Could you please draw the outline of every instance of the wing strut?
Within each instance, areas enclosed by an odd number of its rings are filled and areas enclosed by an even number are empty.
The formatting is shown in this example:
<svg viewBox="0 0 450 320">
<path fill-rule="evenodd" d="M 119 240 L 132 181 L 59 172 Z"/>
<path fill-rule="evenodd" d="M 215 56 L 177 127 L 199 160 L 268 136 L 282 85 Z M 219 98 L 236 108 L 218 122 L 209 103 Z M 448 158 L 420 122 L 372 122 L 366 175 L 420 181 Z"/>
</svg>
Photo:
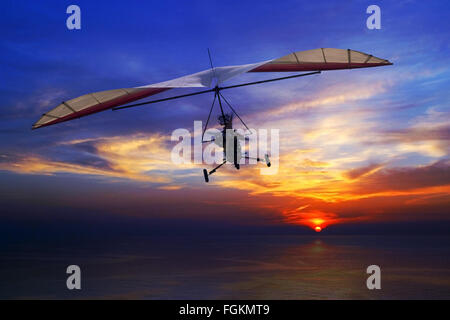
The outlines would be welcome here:
<svg viewBox="0 0 450 320">
<path fill-rule="evenodd" d="M 204 135 L 207 129 L 208 124 L 210 119 L 216 98 L 217 94 L 215 94 L 214 97 L 209 113 L 205 126 L 205 127 L 202 133 L 202 142 L 204 142 Z"/>
<path fill-rule="evenodd" d="M 231 105 L 220 92 L 218 94 L 223 98 L 226 103 L 233 112 L 239 119 L 246 128 L 246 129 L 250 131 L 249 127 L 246 124 L 237 113 Z"/>
</svg>

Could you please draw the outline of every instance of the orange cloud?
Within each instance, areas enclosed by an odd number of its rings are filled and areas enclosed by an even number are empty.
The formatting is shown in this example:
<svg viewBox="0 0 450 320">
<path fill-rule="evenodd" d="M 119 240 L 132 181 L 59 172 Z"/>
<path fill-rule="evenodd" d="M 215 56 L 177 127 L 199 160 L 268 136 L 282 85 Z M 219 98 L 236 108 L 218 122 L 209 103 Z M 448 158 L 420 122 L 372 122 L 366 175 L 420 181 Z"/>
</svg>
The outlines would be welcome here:
<svg viewBox="0 0 450 320">
<path fill-rule="evenodd" d="M 353 180 L 359 178 L 363 176 L 369 175 L 375 172 L 381 168 L 383 166 L 380 164 L 370 164 L 370 165 L 363 167 L 352 169 L 347 171 L 342 174 L 348 179 Z"/>
<path fill-rule="evenodd" d="M 430 108 L 425 115 L 413 120 L 404 129 L 392 130 L 379 129 L 382 123 L 374 118 L 373 110 L 348 107 L 349 104 L 376 96 L 387 88 L 386 84 L 376 83 L 360 87 L 336 85 L 322 92 L 313 99 L 281 106 L 255 117 L 261 128 L 280 128 L 280 165 L 278 175 L 260 175 L 258 166 L 242 166 L 238 172 L 230 164 L 223 167 L 204 188 L 216 190 L 221 195 L 217 199 L 221 204 L 259 211 L 271 210 L 277 214 L 281 222 L 325 228 L 334 224 L 415 215 L 420 217 L 420 212 L 432 212 L 435 217 L 448 210 L 450 191 L 448 133 L 449 121 L 445 114 Z M 63 145 L 73 148 L 87 146 L 91 149 L 88 153 L 105 162 L 105 166 L 68 162 L 35 155 L 20 157 L 12 161 L 0 161 L 0 169 L 22 173 L 41 174 L 53 174 L 61 172 L 117 178 L 146 182 L 157 183 L 159 189 L 169 193 L 184 187 L 191 176 L 196 176 L 201 182 L 201 172 L 196 164 L 175 165 L 171 162 L 169 138 L 158 134 L 138 134 L 129 136 L 67 141 Z M 314 106 L 332 106 L 325 111 L 308 114 L 300 120 L 285 114 Z M 241 195 L 237 201 L 236 192 Z"/>
<path fill-rule="evenodd" d="M 0 162 L 0 169 L 26 174 L 36 174 L 51 175 L 57 173 L 69 173 L 85 175 L 91 175 L 112 178 L 118 178 L 144 182 L 148 182 L 162 184 L 167 184 L 174 181 L 168 173 L 171 172 L 179 176 L 178 170 L 186 170 L 195 166 L 187 164 L 179 166 L 175 166 L 171 161 L 167 137 L 156 134 L 148 135 L 138 134 L 132 136 L 89 139 L 67 141 L 60 144 L 65 146 L 78 147 L 87 145 L 94 150 L 90 153 L 99 160 L 103 160 L 108 164 L 105 166 L 97 166 L 86 164 L 75 163 L 68 161 L 56 161 L 40 156 L 33 155 L 20 157 L 11 161 L 6 161 Z M 181 186 L 170 185 L 169 189 L 180 188 Z"/>
</svg>

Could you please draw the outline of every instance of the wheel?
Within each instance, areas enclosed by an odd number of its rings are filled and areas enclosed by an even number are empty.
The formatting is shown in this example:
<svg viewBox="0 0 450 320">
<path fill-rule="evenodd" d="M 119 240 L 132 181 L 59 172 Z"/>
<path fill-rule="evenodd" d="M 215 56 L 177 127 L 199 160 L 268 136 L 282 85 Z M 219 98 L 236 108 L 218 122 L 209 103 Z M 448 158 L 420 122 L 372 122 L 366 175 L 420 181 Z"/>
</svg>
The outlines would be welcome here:
<svg viewBox="0 0 450 320">
<path fill-rule="evenodd" d="M 206 169 L 203 169 L 204 178 L 206 183 L 210 182 L 209 181 L 209 177 L 208 173 Z"/>
<path fill-rule="evenodd" d="M 237 147 L 238 143 L 237 138 L 238 137 L 234 136 L 234 162 L 235 166 L 239 171 L 239 166 L 237 159 Z"/>
<path fill-rule="evenodd" d="M 270 167 L 271 165 L 270 160 L 268 154 L 266 154 L 265 157 L 265 161 L 267 166 Z"/>
</svg>

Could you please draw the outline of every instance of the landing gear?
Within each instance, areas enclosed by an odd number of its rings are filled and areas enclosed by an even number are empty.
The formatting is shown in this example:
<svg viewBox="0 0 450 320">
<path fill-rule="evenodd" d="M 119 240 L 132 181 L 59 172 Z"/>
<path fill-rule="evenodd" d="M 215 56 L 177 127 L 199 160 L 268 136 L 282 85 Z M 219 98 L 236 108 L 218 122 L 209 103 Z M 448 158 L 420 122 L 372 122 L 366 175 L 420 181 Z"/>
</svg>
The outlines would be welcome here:
<svg viewBox="0 0 450 320">
<path fill-rule="evenodd" d="M 237 170 L 241 169 L 240 168 L 240 164 L 238 162 L 238 141 L 236 136 L 234 136 L 234 141 L 233 139 L 234 147 L 234 165 Z"/>
<path fill-rule="evenodd" d="M 217 168 L 218 169 L 226 163 L 226 160 L 224 160 L 222 164 L 219 165 L 213 169 L 208 173 L 207 169 L 203 169 L 203 173 L 205 181 L 206 182 L 208 183 L 209 181 L 209 176 L 216 172 Z"/>
<path fill-rule="evenodd" d="M 209 182 L 209 176 L 214 173 L 218 169 L 227 162 L 232 163 L 237 170 L 240 170 L 240 160 L 242 157 L 241 153 L 241 149 L 238 138 L 238 134 L 233 134 L 233 142 L 234 150 L 232 156 L 230 153 L 228 158 L 226 151 L 227 143 L 226 141 L 227 137 L 227 130 L 232 130 L 232 124 L 233 114 L 237 116 L 244 126 L 250 131 L 248 127 L 231 105 L 221 93 L 220 90 L 223 89 L 216 86 L 213 91 L 215 92 L 214 98 L 212 103 L 206 123 L 202 133 L 202 143 L 212 142 L 213 140 L 209 141 L 205 141 L 204 138 L 215 103 L 216 99 L 217 99 L 220 109 L 221 115 L 219 118 L 219 124 L 224 127 L 222 132 L 222 136 L 223 142 L 219 144 L 223 148 L 224 158 L 223 163 L 218 166 L 209 172 L 205 169 L 203 169 L 203 173 L 206 184 Z M 233 113 L 231 114 L 225 114 L 223 109 L 222 100 L 225 102 Z M 259 158 L 255 158 L 261 162 L 265 162 L 267 166 L 271 165 L 267 154 L 264 161 Z M 229 139 L 231 140 L 231 136 Z"/>
<path fill-rule="evenodd" d="M 205 181 L 207 184 L 209 181 L 209 176 L 216 172 L 217 170 L 218 169 L 226 163 L 226 160 L 224 160 L 222 164 L 219 165 L 213 169 L 208 173 L 207 169 L 203 169 L 203 173 Z M 270 168 L 271 164 L 268 154 L 265 154 L 264 159 L 264 160 L 260 158 L 254 158 L 247 156 L 245 156 L 245 159 L 254 159 L 258 161 L 259 162 L 265 162 L 268 168 L 269 166 Z M 234 164 L 234 165 L 238 171 L 240 168 L 240 164 L 235 162 Z M 236 153 L 235 155 L 235 160 L 236 162 Z"/>
</svg>

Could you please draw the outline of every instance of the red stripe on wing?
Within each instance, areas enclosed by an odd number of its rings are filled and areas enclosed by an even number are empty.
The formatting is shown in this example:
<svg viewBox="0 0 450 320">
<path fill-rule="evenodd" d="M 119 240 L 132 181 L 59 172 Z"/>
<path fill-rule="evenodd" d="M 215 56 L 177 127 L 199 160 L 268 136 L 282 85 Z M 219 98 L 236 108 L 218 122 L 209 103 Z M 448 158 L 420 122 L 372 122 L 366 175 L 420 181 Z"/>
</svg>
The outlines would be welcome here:
<svg viewBox="0 0 450 320">
<path fill-rule="evenodd" d="M 249 71 L 250 72 L 285 72 L 308 71 L 331 70 L 347 69 L 360 68 L 375 67 L 380 66 L 390 65 L 393 63 L 299 63 L 301 64 L 295 63 L 291 64 L 285 63 L 267 63 Z"/>
<path fill-rule="evenodd" d="M 79 111 L 62 117 L 51 121 L 42 125 L 36 128 L 39 128 L 51 125 L 70 120 L 78 118 L 105 110 L 144 98 L 170 89 L 169 87 L 165 88 L 155 88 L 141 88 L 137 91 L 111 100 Z"/>
</svg>

